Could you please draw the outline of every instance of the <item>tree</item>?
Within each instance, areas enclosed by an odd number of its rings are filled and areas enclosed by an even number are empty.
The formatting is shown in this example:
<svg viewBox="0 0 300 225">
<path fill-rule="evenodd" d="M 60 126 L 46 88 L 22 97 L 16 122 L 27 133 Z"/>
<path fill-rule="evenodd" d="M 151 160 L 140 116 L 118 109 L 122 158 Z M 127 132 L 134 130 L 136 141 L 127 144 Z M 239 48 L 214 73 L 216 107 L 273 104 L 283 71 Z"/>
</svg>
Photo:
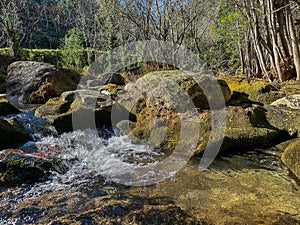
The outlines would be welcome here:
<svg viewBox="0 0 300 225">
<path fill-rule="evenodd" d="M 20 13 L 18 9 L 22 7 L 23 1 L 11 0 L 0 0 L 0 7 L 1 11 L 0 18 L 0 26 L 2 30 L 7 44 L 10 48 L 10 52 L 11 56 L 18 57 L 19 53 L 19 43 L 21 42 L 23 30 L 22 22 L 19 15 Z"/>
<path fill-rule="evenodd" d="M 82 36 L 81 32 L 76 28 L 74 28 L 69 30 L 65 36 L 62 41 L 62 48 L 61 46 L 62 52 L 62 57 L 61 62 L 64 67 L 68 67 L 75 68 L 75 69 L 82 68 L 85 64 L 84 60 L 84 56 Z"/>
<path fill-rule="evenodd" d="M 214 31 L 223 42 L 221 43 L 224 47 L 226 52 L 233 52 L 232 56 L 237 59 L 239 54 L 239 62 L 242 72 L 247 74 L 247 76 L 265 77 L 270 80 L 277 80 L 281 82 L 291 78 L 293 74 L 297 74 L 297 79 L 300 79 L 299 46 L 298 33 L 294 25 L 294 17 L 292 8 L 295 4 L 289 0 L 256 0 L 252 1 L 244 0 L 236 0 L 230 4 L 228 1 L 221 2 L 221 10 Z M 239 48 L 235 48 L 226 44 L 232 42 Z M 233 60 L 230 56 L 227 60 Z M 235 15 L 234 19 L 230 18 Z M 228 10 L 222 11 L 224 8 Z"/>
</svg>

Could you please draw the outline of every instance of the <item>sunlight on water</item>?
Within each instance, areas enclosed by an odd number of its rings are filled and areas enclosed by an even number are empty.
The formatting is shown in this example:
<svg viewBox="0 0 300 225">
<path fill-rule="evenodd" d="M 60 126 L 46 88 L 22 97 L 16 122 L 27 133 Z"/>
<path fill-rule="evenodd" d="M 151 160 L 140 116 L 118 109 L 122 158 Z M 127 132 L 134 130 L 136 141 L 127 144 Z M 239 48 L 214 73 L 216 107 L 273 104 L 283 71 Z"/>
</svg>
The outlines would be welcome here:
<svg viewBox="0 0 300 225">
<path fill-rule="evenodd" d="M 146 168 L 157 163 L 156 157 L 163 155 L 157 152 L 148 146 L 134 144 L 125 136 L 120 136 L 100 137 L 97 132 L 89 130 L 84 131 L 77 131 L 61 135 L 59 138 L 55 137 L 45 137 L 40 143 L 58 147 L 64 151 L 57 156 L 69 168 L 66 174 L 53 174 L 52 178 L 54 182 L 50 184 L 59 186 L 81 182 L 94 176 L 103 176 L 109 180 L 111 180 L 118 182 L 117 178 L 133 173 L 135 168 Z"/>
</svg>

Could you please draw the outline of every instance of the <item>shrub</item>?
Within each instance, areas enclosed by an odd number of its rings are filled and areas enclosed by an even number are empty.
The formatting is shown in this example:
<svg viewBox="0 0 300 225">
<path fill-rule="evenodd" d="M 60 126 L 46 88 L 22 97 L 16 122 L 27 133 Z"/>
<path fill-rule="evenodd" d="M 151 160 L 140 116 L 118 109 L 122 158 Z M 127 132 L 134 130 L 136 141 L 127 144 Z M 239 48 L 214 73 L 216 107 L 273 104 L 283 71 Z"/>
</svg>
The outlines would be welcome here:
<svg viewBox="0 0 300 225">
<path fill-rule="evenodd" d="M 77 69 L 79 68 L 83 68 L 86 63 L 85 62 L 85 57 L 83 45 L 82 36 L 80 32 L 77 28 L 72 28 L 74 29 L 70 29 L 62 40 L 61 47 L 61 65 L 68 68 L 73 68 Z"/>
</svg>

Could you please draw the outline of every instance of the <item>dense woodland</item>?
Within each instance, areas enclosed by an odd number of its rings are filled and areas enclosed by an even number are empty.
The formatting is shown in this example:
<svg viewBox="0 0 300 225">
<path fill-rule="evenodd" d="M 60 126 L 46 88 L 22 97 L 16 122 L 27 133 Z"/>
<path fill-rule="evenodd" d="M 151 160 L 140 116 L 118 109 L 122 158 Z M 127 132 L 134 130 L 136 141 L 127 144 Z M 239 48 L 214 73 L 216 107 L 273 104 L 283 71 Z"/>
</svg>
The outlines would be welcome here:
<svg viewBox="0 0 300 225">
<path fill-rule="evenodd" d="M 194 0 L 83 0 L 0 0 L 0 47 L 10 47 L 9 53 L 16 58 L 20 57 L 20 49 L 61 49 L 63 60 L 66 66 L 84 67 L 91 62 L 84 53 L 88 50 L 93 59 L 102 52 L 132 41 L 153 39 L 172 42 L 187 47 L 195 52 L 208 63 L 211 68 L 217 73 L 242 74 L 248 77 L 263 77 L 270 80 L 284 81 L 295 78 L 300 79 L 300 57 L 299 48 L 300 28 L 299 11 L 300 1 L 286 0 Z"/>
</svg>

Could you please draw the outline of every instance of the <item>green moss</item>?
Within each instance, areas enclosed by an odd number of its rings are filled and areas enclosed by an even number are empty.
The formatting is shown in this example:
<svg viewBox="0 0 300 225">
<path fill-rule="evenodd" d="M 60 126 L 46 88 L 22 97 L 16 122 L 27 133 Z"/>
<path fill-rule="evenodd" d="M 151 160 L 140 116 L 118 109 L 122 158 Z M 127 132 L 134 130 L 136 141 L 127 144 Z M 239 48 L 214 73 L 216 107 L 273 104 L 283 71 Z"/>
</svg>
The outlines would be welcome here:
<svg viewBox="0 0 300 225">
<path fill-rule="evenodd" d="M 7 99 L 6 99 L 2 97 L 0 97 L 0 103 L 7 103 L 8 102 Z"/>
<path fill-rule="evenodd" d="M 22 160 L 11 160 L 13 161 L 9 161 L 7 164 L 7 167 L 16 167 L 23 168 L 27 168 L 31 165 L 30 164 L 25 162 Z"/>
<path fill-rule="evenodd" d="M 285 165 L 300 179 L 300 139 L 298 138 L 287 147 L 281 158 Z"/>
<path fill-rule="evenodd" d="M 33 61 L 44 62 L 52 64 L 58 66 L 62 66 L 61 64 L 62 54 L 62 50 L 60 49 L 35 49 L 21 48 L 20 51 L 20 60 L 29 61 Z M 83 52 L 87 60 L 83 66 L 90 65 L 92 62 L 92 57 L 95 55 L 99 55 L 105 53 L 102 51 L 98 51 L 93 49 L 87 48 L 88 49 L 83 49 Z M 0 48 L 0 54 L 8 54 L 10 50 L 10 48 Z"/>
<path fill-rule="evenodd" d="M 251 80 L 249 84 L 247 80 L 245 77 L 237 76 L 220 76 L 220 78 L 224 79 L 227 83 L 230 89 L 233 91 L 243 92 L 248 94 L 250 100 L 261 102 L 267 104 L 269 104 L 280 98 L 284 97 L 284 93 L 283 93 L 278 89 L 277 91 L 277 84 L 271 84 L 267 81 L 262 79 L 257 79 Z M 263 91 L 267 86 L 272 86 L 274 90 Z"/>
</svg>

